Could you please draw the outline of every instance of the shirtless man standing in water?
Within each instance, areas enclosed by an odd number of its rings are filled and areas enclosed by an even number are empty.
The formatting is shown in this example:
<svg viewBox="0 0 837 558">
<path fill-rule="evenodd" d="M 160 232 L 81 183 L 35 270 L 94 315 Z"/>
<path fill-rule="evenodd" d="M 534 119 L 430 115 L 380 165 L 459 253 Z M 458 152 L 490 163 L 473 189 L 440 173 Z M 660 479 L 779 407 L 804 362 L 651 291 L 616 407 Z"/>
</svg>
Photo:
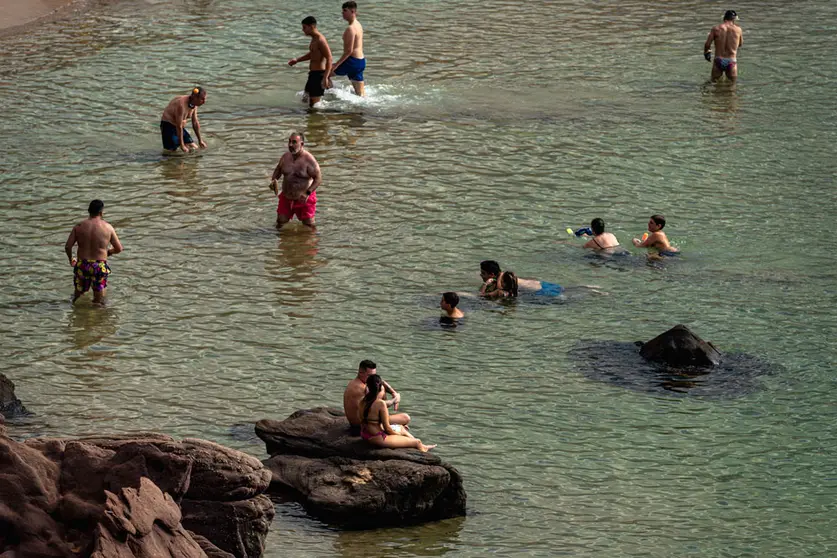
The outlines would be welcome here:
<svg viewBox="0 0 837 558">
<path fill-rule="evenodd" d="M 317 28 L 317 20 L 311 15 L 301 21 L 303 33 L 311 38 L 308 52 L 300 57 L 289 60 L 289 66 L 293 66 L 302 61 L 310 60 L 308 78 L 304 90 L 309 102 L 309 106 L 313 107 L 320 100 L 328 86 L 328 77 L 331 73 L 332 67 L 332 53 L 324 36 Z"/>
<path fill-rule="evenodd" d="M 186 121 L 191 118 L 192 126 L 201 148 L 207 148 L 206 144 L 201 137 L 197 108 L 205 104 L 207 93 L 202 87 L 195 87 L 189 94 L 176 97 L 172 100 L 162 114 L 160 126 L 164 149 L 175 152 L 179 147 L 184 153 L 189 153 L 190 147 L 194 147 L 194 141 L 185 129 Z"/>
<path fill-rule="evenodd" d="M 92 287 L 93 291 L 93 303 L 103 305 L 107 286 L 107 280 L 110 270 L 106 260 L 110 256 L 122 252 L 123 248 L 113 227 L 103 219 L 103 211 L 104 203 L 100 200 L 94 200 L 88 205 L 89 218 L 76 225 L 72 230 L 65 245 L 65 252 L 70 263 L 74 268 L 74 290 L 73 303 L 81 296 Z M 72 248 L 78 243 L 77 259 L 73 257 Z"/>
<path fill-rule="evenodd" d="M 359 96 L 365 96 L 363 72 L 366 66 L 363 50 L 363 29 L 356 17 L 357 13 L 357 3 L 353 1 L 347 1 L 342 6 L 342 18 L 348 22 L 348 26 L 343 34 L 343 55 L 334 65 L 330 75 L 348 76 L 351 82 L 355 92 Z M 329 75 L 329 87 L 333 86 Z"/>
<path fill-rule="evenodd" d="M 733 83 L 737 77 L 737 50 L 743 43 L 743 32 L 736 22 L 739 18 L 734 10 L 727 10 L 724 15 L 723 23 L 712 28 L 704 45 L 704 56 L 707 61 L 711 61 L 711 47 L 714 42 L 715 56 L 711 72 L 711 81 L 716 81 L 724 74 Z"/>
<path fill-rule="evenodd" d="M 316 196 L 315 192 L 321 183 L 321 173 L 320 168 L 314 156 L 304 149 L 304 137 L 300 132 L 295 132 L 290 135 L 288 142 L 288 152 L 283 154 L 273 173 L 270 184 L 271 190 L 278 195 L 277 220 L 276 227 L 280 228 L 285 224 L 290 221 L 294 214 L 305 225 L 315 229 Z M 281 191 L 278 191 L 278 178 L 283 177 Z"/>
</svg>

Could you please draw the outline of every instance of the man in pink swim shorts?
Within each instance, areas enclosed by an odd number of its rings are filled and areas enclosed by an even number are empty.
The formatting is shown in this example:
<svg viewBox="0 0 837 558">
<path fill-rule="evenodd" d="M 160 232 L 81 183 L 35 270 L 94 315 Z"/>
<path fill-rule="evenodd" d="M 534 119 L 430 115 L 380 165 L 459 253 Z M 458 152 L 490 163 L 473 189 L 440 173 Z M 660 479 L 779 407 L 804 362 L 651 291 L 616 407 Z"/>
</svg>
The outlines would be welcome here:
<svg viewBox="0 0 837 558">
<path fill-rule="evenodd" d="M 271 190 L 278 195 L 277 218 L 276 227 L 280 228 L 292 219 L 294 215 L 305 225 L 314 229 L 317 198 L 315 192 L 321 183 L 321 173 L 320 168 L 314 156 L 304 149 L 304 137 L 300 132 L 295 132 L 290 135 L 288 142 L 288 152 L 283 154 L 273 173 L 270 184 Z M 281 192 L 278 187 L 278 178 L 282 177 Z"/>
</svg>

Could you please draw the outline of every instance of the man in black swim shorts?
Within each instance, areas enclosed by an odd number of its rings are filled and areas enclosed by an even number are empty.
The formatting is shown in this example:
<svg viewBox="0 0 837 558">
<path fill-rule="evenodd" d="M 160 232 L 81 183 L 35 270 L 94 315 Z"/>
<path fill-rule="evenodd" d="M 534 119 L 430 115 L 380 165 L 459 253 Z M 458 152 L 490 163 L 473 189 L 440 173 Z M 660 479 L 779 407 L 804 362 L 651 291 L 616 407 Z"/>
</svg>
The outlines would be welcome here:
<svg viewBox="0 0 837 558">
<path fill-rule="evenodd" d="M 316 19 L 311 15 L 302 20 L 302 30 L 305 35 L 311 37 L 311 41 L 309 45 L 309 50 L 305 55 L 289 60 L 288 65 L 293 66 L 300 62 L 309 60 L 309 73 L 305 88 L 305 95 L 309 101 L 309 106 L 313 106 L 320 101 L 327 86 L 328 77 L 332 69 L 332 54 L 325 37 L 318 31 Z"/>
<path fill-rule="evenodd" d="M 198 144 L 202 149 L 207 147 L 201 136 L 197 108 L 205 104 L 207 95 L 206 90 L 201 87 L 194 87 L 189 94 L 176 97 L 171 101 L 162 114 L 160 125 L 163 147 L 168 151 L 175 151 L 179 148 L 187 154 L 191 149 L 198 149 L 185 127 L 187 120 L 191 119 L 192 127 L 197 138 Z"/>
</svg>

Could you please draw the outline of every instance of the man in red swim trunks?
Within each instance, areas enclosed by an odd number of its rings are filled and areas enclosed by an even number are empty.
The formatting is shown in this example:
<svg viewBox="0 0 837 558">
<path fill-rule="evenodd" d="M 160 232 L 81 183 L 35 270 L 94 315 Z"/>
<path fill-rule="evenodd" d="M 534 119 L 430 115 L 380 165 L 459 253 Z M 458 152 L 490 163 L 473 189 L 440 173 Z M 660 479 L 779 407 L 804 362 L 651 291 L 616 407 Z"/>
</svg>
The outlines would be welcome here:
<svg viewBox="0 0 837 558">
<path fill-rule="evenodd" d="M 314 156 L 304 149 L 304 137 L 300 132 L 295 132 L 290 135 L 288 142 L 288 152 L 283 154 L 276 168 L 273 173 L 270 185 L 271 190 L 278 195 L 277 220 L 276 224 L 279 229 L 293 218 L 294 214 L 305 225 L 315 229 L 316 191 L 321 183 L 321 173 L 320 168 Z M 283 177 L 281 191 L 278 190 L 278 178 Z"/>
<path fill-rule="evenodd" d="M 93 302 L 99 305 L 104 304 L 107 285 L 107 280 L 110 270 L 107 261 L 108 257 L 122 252 L 123 247 L 113 227 L 103 219 L 103 202 L 97 199 L 91 202 L 88 209 L 89 218 L 76 225 L 72 230 L 65 245 L 65 252 L 70 263 L 74 268 L 74 290 L 73 303 L 92 287 L 93 293 Z M 77 259 L 73 257 L 72 248 L 78 244 Z"/>
</svg>

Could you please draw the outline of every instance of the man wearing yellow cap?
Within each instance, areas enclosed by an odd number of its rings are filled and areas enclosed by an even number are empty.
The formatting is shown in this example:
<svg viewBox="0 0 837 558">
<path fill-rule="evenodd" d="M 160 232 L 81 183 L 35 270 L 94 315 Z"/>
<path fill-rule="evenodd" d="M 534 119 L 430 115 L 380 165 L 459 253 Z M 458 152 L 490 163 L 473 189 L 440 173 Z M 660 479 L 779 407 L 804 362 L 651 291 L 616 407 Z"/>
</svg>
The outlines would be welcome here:
<svg viewBox="0 0 837 558">
<path fill-rule="evenodd" d="M 192 127 L 198 140 L 198 145 L 202 148 L 206 148 L 206 144 L 201 137 L 197 108 L 205 103 L 207 94 L 203 87 L 195 87 L 189 94 L 175 97 L 163 112 L 160 124 L 163 146 L 167 151 L 176 151 L 179 147 L 184 153 L 189 153 L 191 149 L 198 149 L 185 127 L 187 119 L 191 118 Z"/>
</svg>

